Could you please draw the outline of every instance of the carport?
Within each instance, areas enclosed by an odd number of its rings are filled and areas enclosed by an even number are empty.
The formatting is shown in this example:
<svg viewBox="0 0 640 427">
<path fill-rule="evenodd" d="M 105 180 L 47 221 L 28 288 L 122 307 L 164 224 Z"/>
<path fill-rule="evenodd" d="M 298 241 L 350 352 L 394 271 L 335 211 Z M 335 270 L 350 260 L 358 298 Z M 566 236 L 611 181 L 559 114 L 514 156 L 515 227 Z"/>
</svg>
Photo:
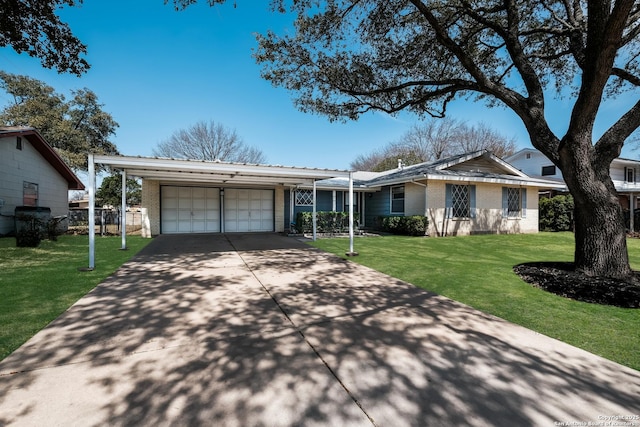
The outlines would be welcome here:
<svg viewBox="0 0 640 427">
<path fill-rule="evenodd" d="M 215 161 L 202 161 L 126 156 L 110 156 L 90 154 L 88 159 L 89 191 L 89 269 L 95 268 L 95 212 L 96 166 L 100 165 L 122 173 L 122 187 L 121 210 L 126 211 L 126 179 L 132 177 L 162 182 L 177 189 L 202 188 L 216 186 L 218 192 L 208 195 L 210 199 L 217 197 L 224 201 L 226 188 L 228 197 L 239 197 L 237 189 L 257 192 L 260 198 L 260 190 L 275 188 L 295 189 L 301 186 L 313 186 L 313 239 L 316 239 L 316 181 L 331 178 L 341 177 L 349 179 L 349 199 L 353 200 L 353 177 L 351 171 L 339 170 L 234 163 Z M 349 233 L 350 241 L 348 254 L 354 254 L 353 241 L 353 203 L 349 204 Z M 220 229 L 211 228 L 213 231 L 222 232 L 234 230 L 225 230 L 224 209 L 219 209 Z M 126 221 L 123 215 L 122 226 L 122 249 L 126 249 Z M 179 219 L 176 219 L 175 232 L 180 232 Z M 165 197 L 181 197 L 175 192 Z M 204 198 L 208 197 L 189 194 L 191 198 L 199 197 Z M 203 218 L 201 222 L 206 223 L 207 218 Z M 262 195 L 269 201 L 263 190 Z"/>
</svg>

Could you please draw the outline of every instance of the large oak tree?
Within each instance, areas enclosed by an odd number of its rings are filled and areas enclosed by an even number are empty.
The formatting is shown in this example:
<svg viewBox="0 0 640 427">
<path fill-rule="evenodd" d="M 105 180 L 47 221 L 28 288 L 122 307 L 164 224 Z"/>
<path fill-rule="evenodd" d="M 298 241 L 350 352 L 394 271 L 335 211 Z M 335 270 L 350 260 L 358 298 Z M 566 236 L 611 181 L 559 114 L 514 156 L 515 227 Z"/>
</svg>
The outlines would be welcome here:
<svg viewBox="0 0 640 427">
<path fill-rule="evenodd" d="M 600 136 L 594 138 L 594 124 L 603 101 L 624 91 L 632 91 L 636 100 L 640 84 L 639 59 L 640 6 L 637 0 L 363 0 L 292 1 L 277 0 L 271 6 L 278 11 L 287 8 L 296 14 L 295 31 L 279 35 L 272 32 L 258 36 L 259 46 L 254 56 L 263 67 L 263 78 L 296 93 L 295 105 L 303 111 L 319 113 L 334 119 L 355 119 L 372 109 L 392 113 L 406 110 L 422 115 L 443 116 L 451 100 L 475 95 L 476 100 L 506 106 L 516 113 L 528 131 L 532 144 L 559 167 L 575 200 L 575 266 L 588 275 L 630 278 L 632 273 L 628 259 L 623 216 L 609 171 L 610 162 L 619 155 L 625 141 L 640 124 L 640 101 L 620 113 L 618 119 Z M 571 115 L 564 134 L 555 134 L 545 116 L 546 101 L 555 94 L 571 96 Z M 187 5 L 194 0 L 175 0 L 178 7 Z"/>
<path fill-rule="evenodd" d="M 109 113 L 105 112 L 95 93 L 86 88 L 72 91 L 70 100 L 42 81 L 25 76 L 12 74 L 0 71 L 0 87 L 8 96 L 9 102 L 0 109 L 0 123 L 5 125 L 28 126 L 36 128 L 48 142 L 74 170 L 87 170 L 87 153 L 109 154 L 118 154 L 117 146 L 109 140 L 115 133 L 118 124 Z"/>
<path fill-rule="evenodd" d="M 24 53 L 40 59 L 43 66 L 47 68 L 54 68 L 61 72 L 68 72 L 80 75 L 89 69 L 89 64 L 83 57 L 86 53 L 86 47 L 72 32 L 68 24 L 62 22 L 56 12 L 64 6 L 75 6 L 81 4 L 83 0 L 0 0 L 0 47 L 11 47 L 18 53 Z"/>
</svg>

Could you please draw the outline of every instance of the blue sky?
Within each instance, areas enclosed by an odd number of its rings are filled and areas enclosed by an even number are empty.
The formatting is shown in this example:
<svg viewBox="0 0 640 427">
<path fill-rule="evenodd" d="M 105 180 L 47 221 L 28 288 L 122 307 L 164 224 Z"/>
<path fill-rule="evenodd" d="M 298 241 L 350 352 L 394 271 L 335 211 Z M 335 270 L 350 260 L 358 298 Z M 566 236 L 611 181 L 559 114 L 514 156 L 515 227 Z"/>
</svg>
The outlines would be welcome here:
<svg viewBox="0 0 640 427">
<path fill-rule="evenodd" d="M 237 131 L 246 143 L 261 148 L 270 164 L 337 169 L 348 169 L 350 162 L 360 154 L 369 152 L 400 138 L 419 118 L 406 114 L 392 117 L 382 113 L 370 113 L 353 122 L 331 122 L 323 116 L 301 113 L 292 105 L 293 94 L 260 79 L 260 68 L 251 56 L 256 44 L 254 34 L 272 29 L 279 33 L 292 30 L 289 16 L 269 13 L 268 1 L 240 2 L 234 9 L 232 1 L 222 6 L 209 7 L 202 2 L 179 13 L 161 0 L 107 1 L 86 0 L 82 6 L 63 10 L 61 14 L 77 36 L 88 46 L 87 58 L 92 68 L 80 78 L 42 68 L 38 60 L 17 54 L 8 48 L 0 49 L 1 68 L 10 73 L 26 75 L 44 81 L 61 93 L 68 94 L 70 90 L 87 87 L 96 93 L 104 107 L 120 125 L 112 139 L 122 154 L 151 156 L 153 147 L 176 131 L 203 120 L 213 120 Z M 530 147 L 529 139 L 522 124 L 513 113 L 503 108 L 488 108 L 484 104 L 462 99 L 449 107 L 449 116 L 470 123 L 484 122 L 505 135 L 516 139 L 519 148 Z M 568 102 L 555 101 L 547 114 L 555 131 L 562 131 L 568 116 Z M 606 123 L 609 113 L 616 113 L 630 102 L 625 98 L 605 105 L 602 123 Z M 0 94 L 0 106 L 8 102 L 5 94 Z"/>
</svg>

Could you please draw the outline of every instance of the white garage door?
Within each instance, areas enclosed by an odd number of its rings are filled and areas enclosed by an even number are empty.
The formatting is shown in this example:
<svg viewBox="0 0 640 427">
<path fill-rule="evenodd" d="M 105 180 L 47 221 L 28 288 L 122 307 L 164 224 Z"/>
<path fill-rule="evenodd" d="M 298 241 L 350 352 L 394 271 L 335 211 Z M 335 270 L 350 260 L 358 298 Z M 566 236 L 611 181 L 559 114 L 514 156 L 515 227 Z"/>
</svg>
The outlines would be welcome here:
<svg viewBox="0 0 640 427">
<path fill-rule="evenodd" d="M 274 194 L 273 190 L 242 189 L 225 189 L 224 196 L 224 231 L 227 232 L 267 232 L 274 231 Z"/>
<path fill-rule="evenodd" d="M 220 194 L 218 188 L 163 186 L 161 190 L 161 221 L 162 233 L 168 234 L 173 233 L 197 233 L 220 232 Z"/>
</svg>

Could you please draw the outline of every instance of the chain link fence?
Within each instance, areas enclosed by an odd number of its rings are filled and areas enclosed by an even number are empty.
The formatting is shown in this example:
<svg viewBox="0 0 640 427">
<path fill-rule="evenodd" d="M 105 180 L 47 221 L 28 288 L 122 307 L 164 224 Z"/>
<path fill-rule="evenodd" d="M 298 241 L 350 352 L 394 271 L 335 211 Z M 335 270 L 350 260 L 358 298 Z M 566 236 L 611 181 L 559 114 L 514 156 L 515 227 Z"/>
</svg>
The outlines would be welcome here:
<svg viewBox="0 0 640 427">
<path fill-rule="evenodd" d="M 122 228 L 122 219 L 121 210 L 117 209 L 103 209 L 95 208 L 95 230 L 96 234 L 105 235 L 117 235 L 121 234 Z M 88 209 L 73 209 L 69 211 L 68 220 L 68 232 L 78 234 L 88 234 L 89 230 L 89 213 Z M 126 230 L 127 234 L 136 234 L 141 232 L 142 226 L 142 214 L 138 211 L 126 211 Z"/>
</svg>

